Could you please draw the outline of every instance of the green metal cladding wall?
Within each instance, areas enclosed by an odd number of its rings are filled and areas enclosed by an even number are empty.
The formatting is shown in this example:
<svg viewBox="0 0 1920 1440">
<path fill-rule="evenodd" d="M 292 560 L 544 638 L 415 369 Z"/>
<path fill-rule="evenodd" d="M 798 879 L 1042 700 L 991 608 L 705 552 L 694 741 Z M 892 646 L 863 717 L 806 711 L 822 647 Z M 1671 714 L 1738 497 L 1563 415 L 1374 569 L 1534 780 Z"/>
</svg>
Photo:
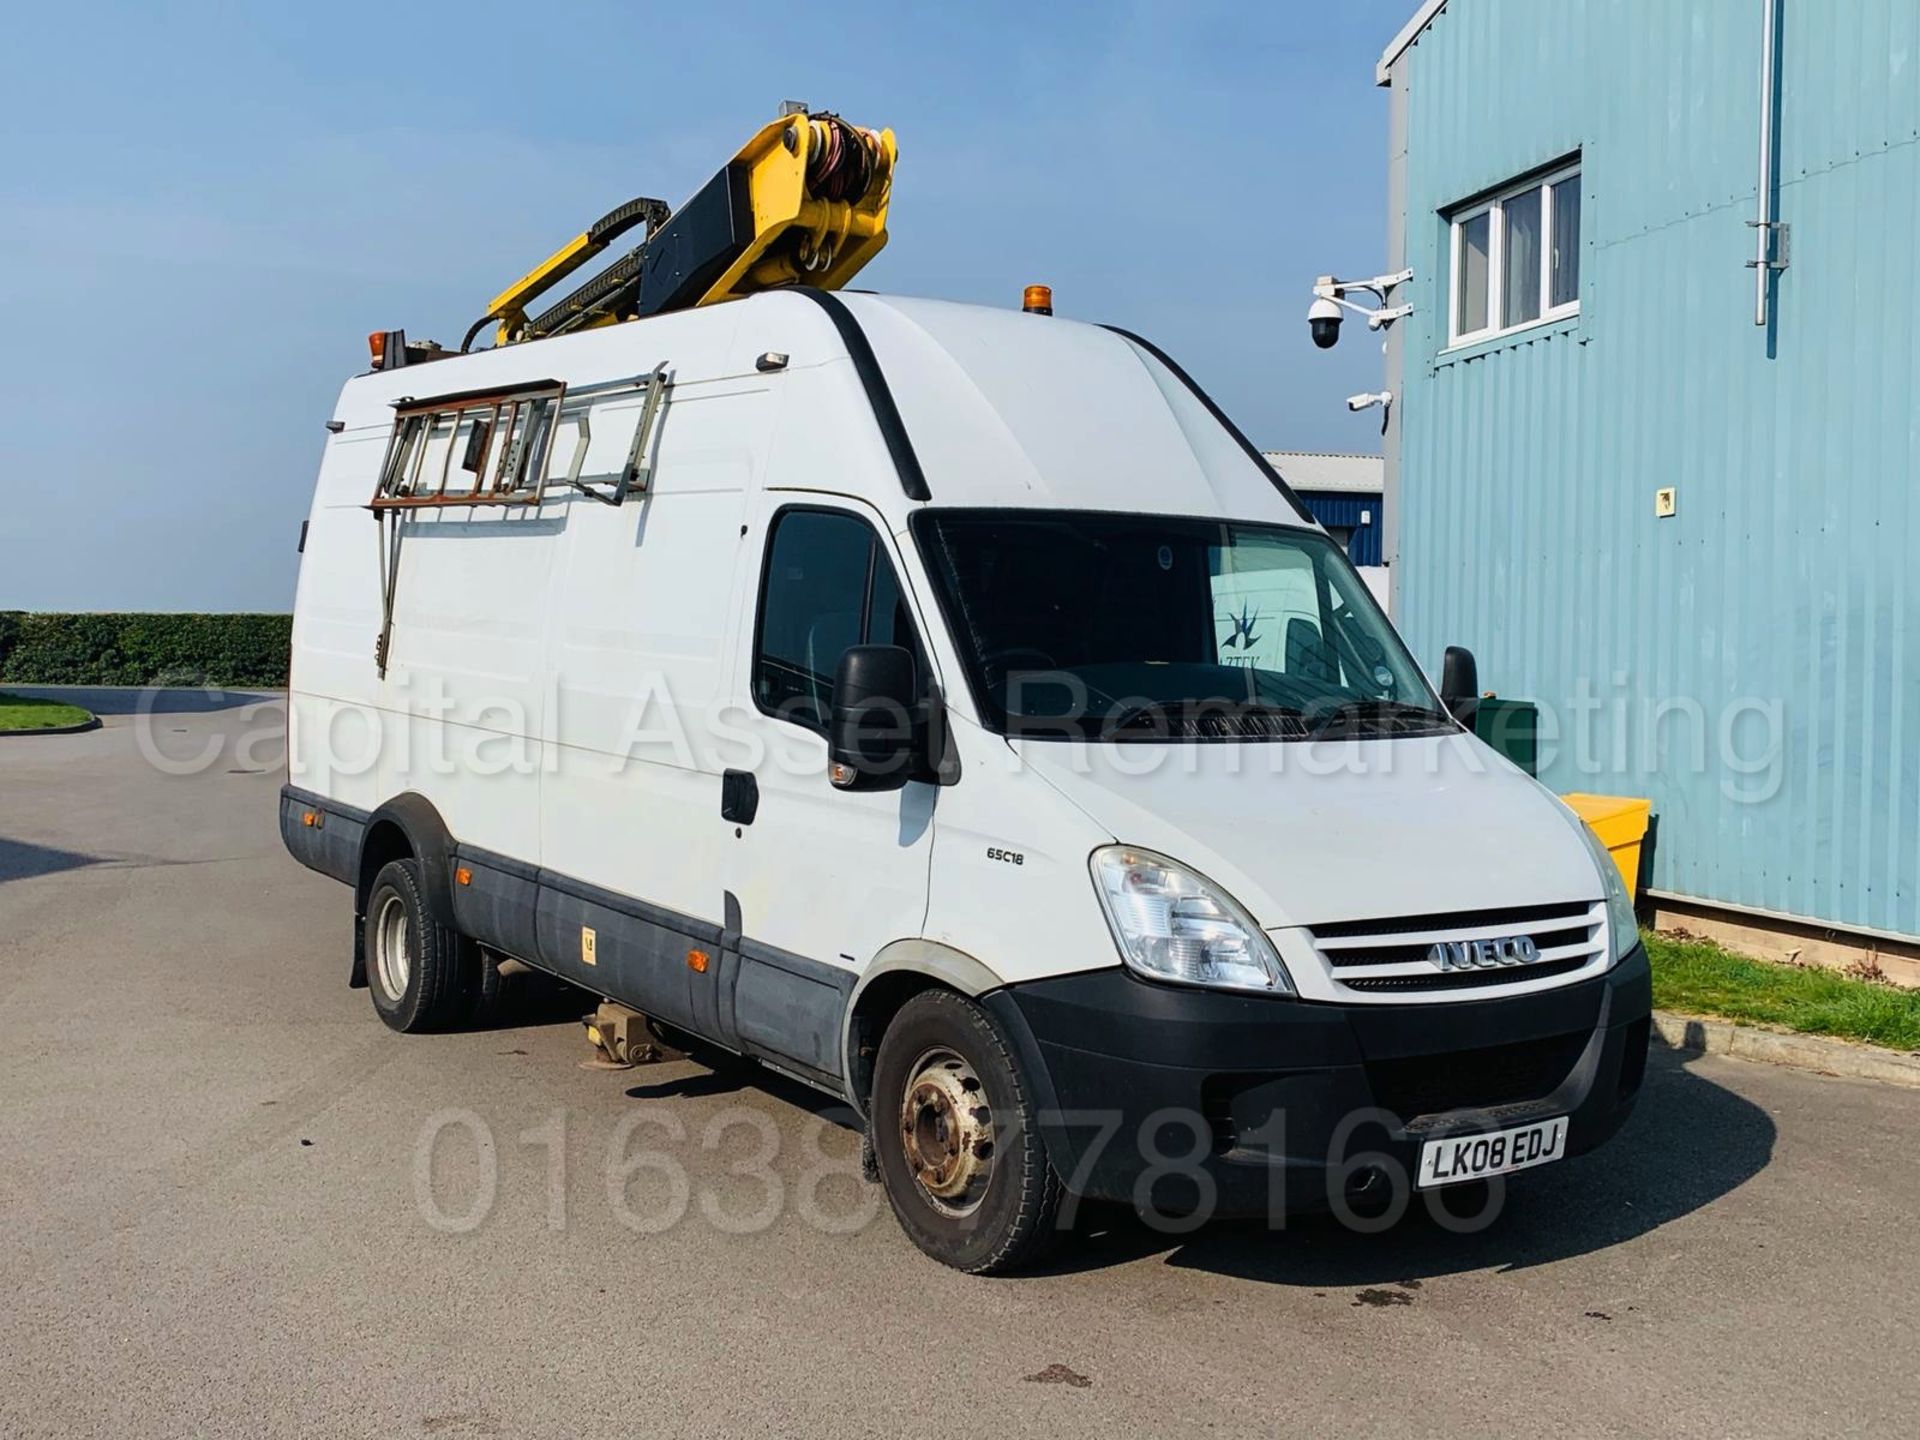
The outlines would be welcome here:
<svg viewBox="0 0 1920 1440">
<path fill-rule="evenodd" d="M 1445 643 L 1474 648 L 1483 685 L 1554 710 L 1561 739 L 1542 778 L 1557 790 L 1651 795 L 1660 821 L 1653 885 L 1679 894 L 1907 935 L 1920 934 L 1920 585 L 1914 498 L 1920 471 L 1920 0 L 1780 0 L 1778 217 L 1791 225 L 1791 264 L 1777 283 L 1772 331 L 1754 326 L 1753 252 L 1762 10 L 1754 0 L 1451 0 L 1394 69 L 1406 92 L 1406 260 L 1416 271 L 1400 381 L 1399 621 L 1434 674 Z M 1455 202 L 1577 149 L 1583 165 L 1581 314 L 1575 320 L 1445 355 L 1443 213 Z M 1678 487 L 1678 517 L 1655 519 L 1655 490 Z M 1735 767 L 1765 757 L 1769 732 L 1779 734 L 1778 761 L 1749 775 Z"/>
</svg>

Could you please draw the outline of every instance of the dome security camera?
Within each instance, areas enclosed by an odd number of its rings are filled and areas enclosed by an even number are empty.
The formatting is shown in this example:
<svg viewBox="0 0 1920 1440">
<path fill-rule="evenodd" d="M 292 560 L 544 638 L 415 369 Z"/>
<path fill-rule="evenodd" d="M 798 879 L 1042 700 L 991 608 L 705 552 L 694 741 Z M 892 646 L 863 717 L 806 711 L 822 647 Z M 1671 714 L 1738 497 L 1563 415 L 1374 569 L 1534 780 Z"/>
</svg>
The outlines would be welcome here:
<svg viewBox="0 0 1920 1440">
<path fill-rule="evenodd" d="M 1308 319 L 1312 340 L 1317 348 L 1330 349 L 1338 342 L 1343 315 L 1340 306 L 1330 299 L 1316 298 L 1309 309 Z"/>
</svg>

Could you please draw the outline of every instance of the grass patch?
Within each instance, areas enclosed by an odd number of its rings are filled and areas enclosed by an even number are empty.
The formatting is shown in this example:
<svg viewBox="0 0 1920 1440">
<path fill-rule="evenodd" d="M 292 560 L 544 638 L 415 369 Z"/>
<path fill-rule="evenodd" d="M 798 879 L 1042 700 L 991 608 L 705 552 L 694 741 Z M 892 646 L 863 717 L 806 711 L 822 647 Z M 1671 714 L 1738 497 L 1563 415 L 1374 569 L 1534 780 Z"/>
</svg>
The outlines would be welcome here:
<svg viewBox="0 0 1920 1440">
<path fill-rule="evenodd" d="M 58 701 L 24 696 L 0 692 L 0 731 L 12 730 L 52 729 L 86 723 L 94 718 L 90 712 L 80 707 Z"/>
<path fill-rule="evenodd" d="M 1920 1051 L 1920 991 L 1855 978 L 1827 969 L 1786 965 L 1735 955 L 1710 942 L 1649 932 L 1643 933 L 1652 968 L 1654 1004 L 1663 1009 L 1768 1025 L 1799 1032 L 1859 1040 L 1904 1051 Z"/>
</svg>

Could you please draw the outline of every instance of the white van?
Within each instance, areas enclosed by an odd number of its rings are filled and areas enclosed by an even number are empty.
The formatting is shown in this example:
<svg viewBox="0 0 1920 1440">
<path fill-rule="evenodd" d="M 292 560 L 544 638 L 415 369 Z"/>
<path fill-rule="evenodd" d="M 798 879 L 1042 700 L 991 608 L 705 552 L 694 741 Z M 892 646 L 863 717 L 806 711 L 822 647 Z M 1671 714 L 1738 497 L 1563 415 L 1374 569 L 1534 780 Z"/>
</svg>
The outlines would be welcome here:
<svg viewBox="0 0 1920 1440">
<path fill-rule="evenodd" d="M 352 976 L 402 1031 L 462 1024 L 512 958 L 645 1013 L 671 1035 L 752 1057 L 856 1107 L 899 1222 L 936 1259 L 975 1272 L 1029 1261 L 1054 1234 L 1064 1193 L 1124 1200 L 1165 1213 L 1272 1213 L 1501 1174 L 1588 1150 L 1620 1126 L 1640 1086 L 1648 1037 L 1649 975 L 1629 899 L 1609 858 L 1559 800 L 1482 745 L 1454 716 L 1471 704 L 1470 656 L 1437 696 L 1354 572 L 1245 438 L 1168 358 L 1130 334 L 1047 316 L 927 301 L 791 290 L 352 378 L 339 398 L 303 543 L 291 666 L 291 771 L 280 819 L 292 855 L 352 887 L 358 926 Z"/>
</svg>

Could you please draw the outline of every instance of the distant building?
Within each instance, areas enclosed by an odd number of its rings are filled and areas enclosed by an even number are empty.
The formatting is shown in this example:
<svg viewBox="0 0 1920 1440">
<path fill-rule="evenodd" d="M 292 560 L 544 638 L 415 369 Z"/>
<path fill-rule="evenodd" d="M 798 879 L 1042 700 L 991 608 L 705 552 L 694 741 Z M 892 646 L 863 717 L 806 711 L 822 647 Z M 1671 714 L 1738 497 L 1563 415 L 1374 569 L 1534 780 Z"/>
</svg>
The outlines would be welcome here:
<svg viewBox="0 0 1920 1440">
<path fill-rule="evenodd" d="M 1342 545 L 1356 566 L 1369 567 L 1381 565 L 1384 524 L 1382 513 L 1383 459 L 1375 455 L 1269 451 L 1264 454 L 1330 535 Z"/>
<path fill-rule="evenodd" d="M 1558 733 L 1541 777 L 1555 789 L 1651 796 L 1658 822 L 1650 885 L 1659 901 L 1683 913 L 1908 957 L 1920 954 L 1920 353 L 1920 273 L 1912 254 L 1920 191 L 1920 10 L 1913 0 L 1426 0 L 1381 58 L 1375 80 L 1388 91 L 1388 269 L 1414 272 L 1393 297 L 1414 311 L 1388 329 L 1384 512 L 1395 618 L 1432 674 L 1447 643 L 1474 650 L 1483 687 L 1539 701 Z"/>
</svg>

